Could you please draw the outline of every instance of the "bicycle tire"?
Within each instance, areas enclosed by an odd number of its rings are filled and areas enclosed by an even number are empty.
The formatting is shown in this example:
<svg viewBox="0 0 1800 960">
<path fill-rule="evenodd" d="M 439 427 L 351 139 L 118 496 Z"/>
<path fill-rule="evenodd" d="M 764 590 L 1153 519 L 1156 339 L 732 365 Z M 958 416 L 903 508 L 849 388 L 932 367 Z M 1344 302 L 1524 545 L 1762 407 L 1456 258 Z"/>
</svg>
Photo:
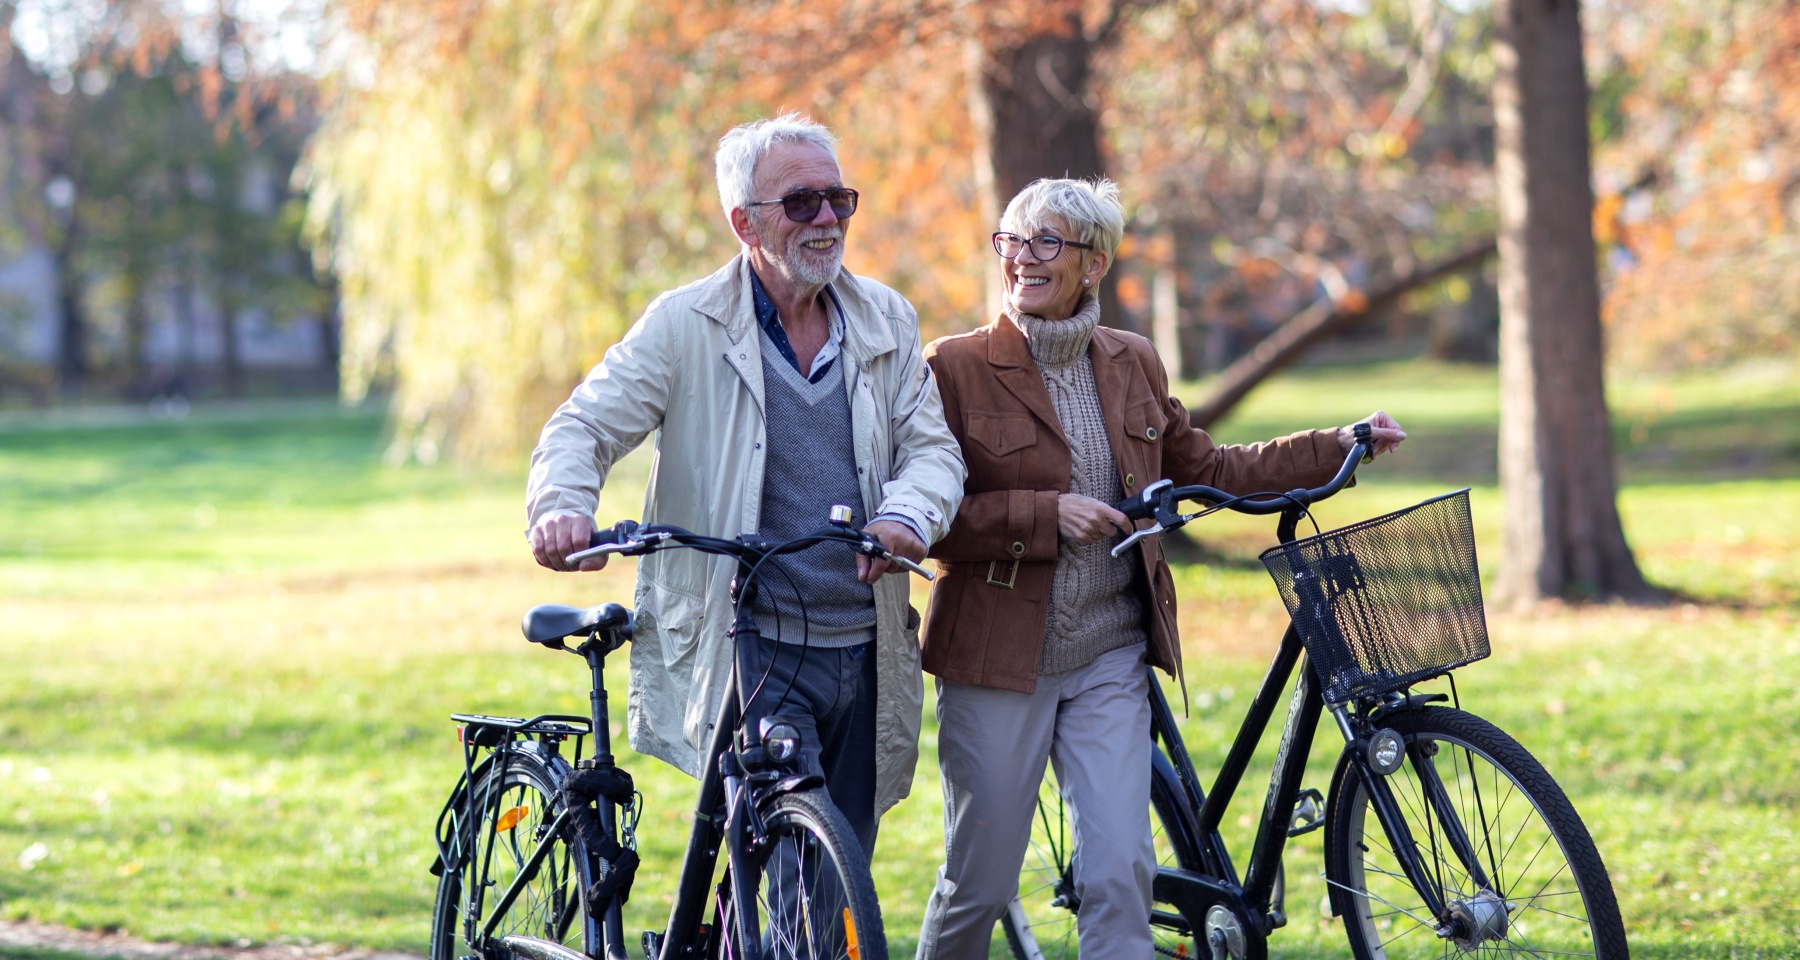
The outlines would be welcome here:
<svg viewBox="0 0 1800 960">
<path fill-rule="evenodd" d="M 591 860 L 579 838 L 565 828 L 551 841 L 554 845 L 497 924 L 487 945 L 472 943 L 503 893 L 512 884 L 537 840 L 544 835 L 562 805 L 557 787 L 569 767 L 558 757 L 545 756 L 533 743 L 514 744 L 503 764 L 495 763 L 477 774 L 458 803 L 454 843 L 461 845 L 461 863 L 442 869 L 433 914 L 430 960 L 452 960 L 471 956 L 502 960 L 510 955 L 498 942 L 505 935 L 521 935 L 554 942 L 589 955 L 599 955 L 598 928 L 586 915 L 584 895 L 592 881 Z"/>
<path fill-rule="evenodd" d="M 1047 769 L 1039 791 L 1038 808 L 1021 872 L 1019 892 L 999 921 L 1011 956 L 1019 960 L 1075 960 L 1078 954 L 1077 909 L 1071 870 L 1072 841 L 1067 812 L 1052 772 Z M 1153 753 L 1151 792 L 1151 829 L 1158 866 L 1201 870 L 1201 853 L 1190 844 L 1195 830 L 1182 828 L 1186 805 L 1180 784 L 1160 747 Z M 1169 905 L 1153 902 L 1151 922 L 1152 938 L 1159 956 L 1203 957 L 1200 941 Z"/>
<path fill-rule="evenodd" d="M 1425 800 L 1423 776 L 1437 775 L 1496 895 L 1506 903 L 1506 921 L 1485 936 L 1469 937 L 1464 923 L 1448 939 L 1437 936 L 1438 921 L 1425 913 L 1422 898 L 1404 874 L 1385 829 L 1370 812 L 1368 789 L 1344 757 L 1333 780 L 1326 840 L 1327 877 L 1334 911 L 1342 918 L 1357 960 L 1390 960 L 1418 956 L 1580 956 L 1626 960 L 1629 948 L 1605 865 L 1572 805 L 1547 771 L 1521 745 L 1491 723 L 1457 709 L 1434 707 L 1402 712 L 1382 720 L 1408 743 L 1409 761 L 1386 778 L 1425 869 L 1445 902 L 1471 903 L 1477 895 L 1467 869 L 1445 841 L 1446 827 Z"/>
<path fill-rule="evenodd" d="M 743 858 L 752 873 L 749 883 L 722 884 L 722 889 L 753 889 L 754 910 L 738 910 L 743 899 L 734 894 L 720 905 L 719 921 L 740 957 L 762 957 L 766 960 L 888 960 L 886 937 L 868 861 L 845 818 L 822 788 L 779 795 L 762 815 L 769 842 Z"/>
</svg>

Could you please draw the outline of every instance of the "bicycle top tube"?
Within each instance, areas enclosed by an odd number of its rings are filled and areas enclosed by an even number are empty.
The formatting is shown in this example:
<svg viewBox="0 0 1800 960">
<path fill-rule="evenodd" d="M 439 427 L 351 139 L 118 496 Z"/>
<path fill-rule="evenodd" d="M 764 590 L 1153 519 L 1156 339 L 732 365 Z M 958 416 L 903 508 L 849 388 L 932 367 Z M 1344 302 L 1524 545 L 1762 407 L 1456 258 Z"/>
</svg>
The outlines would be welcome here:
<svg viewBox="0 0 1800 960">
<path fill-rule="evenodd" d="M 795 552 L 823 543 L 838 542 L 850 545 L 865 555 L 889 561 L 928 580 L 935 576 L 919 564 L 889 552 L 873 537 L 844 526 L 829 526 L 787 541 L 770 541 L 747 535 L 729 539 L 702 535 L 671 524 L 640 525 L 627 519 L 593 534 L 588 549 L 571 554 L 567 559 L 572 563 L 588 557 L 609 554 L 636 556 L 671 548 L 685 548 L 735 559 L 747 566 L 754 566 L 767 558 Z"/>
</svg>

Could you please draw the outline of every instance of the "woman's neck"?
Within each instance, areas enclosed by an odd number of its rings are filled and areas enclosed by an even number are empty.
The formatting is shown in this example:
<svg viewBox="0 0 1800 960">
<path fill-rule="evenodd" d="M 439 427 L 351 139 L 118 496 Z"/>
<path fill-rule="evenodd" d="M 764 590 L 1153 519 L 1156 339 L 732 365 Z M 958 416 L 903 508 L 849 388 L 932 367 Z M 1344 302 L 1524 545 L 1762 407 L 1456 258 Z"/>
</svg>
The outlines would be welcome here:
<svg viewBox="0 0 1800 960">
<path fill-rule="evenodd" d="M 1061 320 L 1048 320 L 1038 316 L 1018 313 L 1009 303 L 1004 308 L 1004 312 L 1025 335 L 1033 360 L 1041 366 L 1058 366 L 1073 362 L 1085 354 L 1094 328 L 1099 320 L 1099 305 L 1097 297 L 1090 293 L 1080 301 L 1073 315 Z"/>
</svg>

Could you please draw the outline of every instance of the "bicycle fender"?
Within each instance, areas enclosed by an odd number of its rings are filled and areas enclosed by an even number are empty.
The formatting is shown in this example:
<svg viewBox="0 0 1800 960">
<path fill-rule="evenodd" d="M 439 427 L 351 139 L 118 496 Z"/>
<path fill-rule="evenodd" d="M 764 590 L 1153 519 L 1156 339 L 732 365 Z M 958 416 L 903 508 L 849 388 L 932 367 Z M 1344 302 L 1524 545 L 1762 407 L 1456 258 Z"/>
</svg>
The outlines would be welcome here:
<svg viewBox="0 0 1800 960">
<path fill-rule="evenodd" d="M 1422 709 L 1428 704 L 1449 701 L 1448 695 L 1443 693 L 1428 693 L 1426 694 L 1412 694 L 1399 701 L 1378 707 L 1369 715 L 1368 720 L 1371 724 L 1377 724 L 1385 717 L 1397 712 Z"/>
</svg>

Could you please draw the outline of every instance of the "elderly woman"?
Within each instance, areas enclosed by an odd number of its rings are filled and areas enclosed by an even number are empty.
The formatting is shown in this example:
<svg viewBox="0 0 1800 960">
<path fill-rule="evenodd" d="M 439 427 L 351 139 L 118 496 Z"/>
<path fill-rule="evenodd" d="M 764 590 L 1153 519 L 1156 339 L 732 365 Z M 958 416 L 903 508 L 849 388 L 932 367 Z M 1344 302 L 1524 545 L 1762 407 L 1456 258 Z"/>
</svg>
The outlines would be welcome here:
<svg viewBox="0 0 1800 960">
<path fill-rule="evenodd" d="M 1102 326 L 1096 287 L 1106 275 L 1124 228 L 1117 186 L 1105 181 L 1038 180 L 1012 200 L 993 239 L 1006 279 L 1003 315 L 973 333 L 937 340 L 925 350 L 968 467 L 964 501 L 947 535 L 930 550 L 940 567 L 923 636 L 923 667 L 938 677 L 939 756 L 945 795 L 946 858 L 926 909 L 919 949 L 920 960 L 973 960 L 987 957 L 992 929 L 1014 895 L 1046 760 L 1052 763 L 1075 823 L 1079 937 L 1082 960 L 1153 957 L 1149 919 L 1154 871 L 1150 819 L 1149 663 L 1174 674 L 1180 657 L 1171 573 L 1152 542 L 1116 559 L 1109 553 L 1129 524 L 1111 505 L 1162 477 L 1244 493 L 1320 485 L 1337 470 L 1352 442 L 1350 428 L 1316 430 L 1250 446 L 1217 446 L 1169 393 L 1162 363 L 1144 338 Z M 1379 451 L 1390 449 L 1406 436 L 1384 413 L 1370 417 Z"/>
</svg>

